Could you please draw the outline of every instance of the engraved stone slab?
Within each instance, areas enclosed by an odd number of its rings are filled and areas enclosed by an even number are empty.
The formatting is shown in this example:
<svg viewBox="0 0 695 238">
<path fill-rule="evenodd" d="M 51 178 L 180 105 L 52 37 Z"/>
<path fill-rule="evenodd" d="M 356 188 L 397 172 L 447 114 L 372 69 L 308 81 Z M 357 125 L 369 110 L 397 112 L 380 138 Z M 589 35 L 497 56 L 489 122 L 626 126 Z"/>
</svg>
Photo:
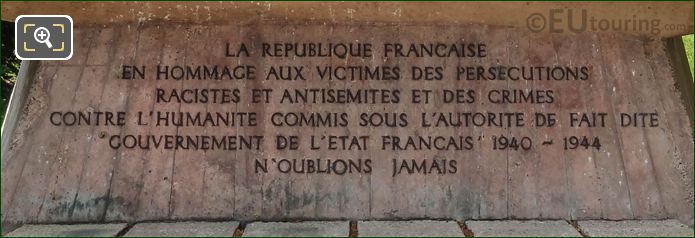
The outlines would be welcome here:
<svg viewBox="0 0 695 238">
<path fill-rule="evenodd" d="M 4 222 L 27 223 L 209 219 L 266 220 L 399 220 L 423 218 L 460 220 L 477 219 L 668 219 L 692 220 L 693 144 L 688 118 L 674 85 L 666 51 L 658 42 L 626 34 L 556 34 L 531 32 L 523 29 L 477 24 L 345 23 L 252 21 L 239 24 L 220 22 L 204 24 L 160 21 L 137 24 L 75 25 L 75 51 L 71 60 L 38 62 L 29 77 L 30 90 L 2 164 L 2 210 Z"/>
</svg>

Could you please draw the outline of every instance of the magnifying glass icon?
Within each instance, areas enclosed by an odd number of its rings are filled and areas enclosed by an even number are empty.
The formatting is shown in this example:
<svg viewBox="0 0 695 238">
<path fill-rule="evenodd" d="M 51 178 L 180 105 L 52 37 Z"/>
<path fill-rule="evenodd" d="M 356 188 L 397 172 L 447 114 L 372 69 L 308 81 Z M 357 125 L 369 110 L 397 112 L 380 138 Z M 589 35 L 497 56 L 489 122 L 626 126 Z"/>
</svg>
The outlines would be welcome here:
<svg viewBox="0 0 695 238">
<path fill-rule="evenodd" d="M 38 27 L 34 32 L 33 37 L 34 35 L 34 38 L 37 42 L 42 44 L 46 44 L 48 48 L 52 48 L 52 44 L 50 42 L 50 32 L 44 27 Z"/>
</svg>

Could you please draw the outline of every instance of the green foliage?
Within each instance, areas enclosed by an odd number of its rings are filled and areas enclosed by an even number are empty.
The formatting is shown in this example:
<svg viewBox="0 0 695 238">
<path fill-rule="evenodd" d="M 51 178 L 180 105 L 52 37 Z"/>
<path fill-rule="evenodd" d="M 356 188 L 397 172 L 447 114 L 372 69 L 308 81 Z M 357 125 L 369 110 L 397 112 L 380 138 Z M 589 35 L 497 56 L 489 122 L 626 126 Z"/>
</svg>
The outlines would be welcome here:
<svg viewBox="0 0 695 238">
<path fill-rule="evenodd" d="M 18 60 L 11 60 L 6 62 L 4 60 L 0 68 L 0 72 L 2 72 L 1 78 L 3 82 L 3 84 L 14 85 L 16 82 L 17 73 L 19 70 L 20 65 L 20 61 Z M 2 47 L 6 47 L 4 45 L 4 43 Z"/>
<path fill-rule="evenodd" d="M 685 48 L 689 63 L 691 75 L 692 76 L 694 72 L 694 60 L 695 54 L 694 56 L 695 51 L 694 44 L 694 38 L 693 34 L 692 34 L 681 37 L 683 38 L 684 48 Z"/>
<path fill-rule="evenodd" d="M 0 90 L 0 123 L 4 120 L 4 116 L 11 93 L 16 81 L 17 74 L 19 70 L 21 61 L 14 56 L 14 23 L 3 21 L 0 26 L 1 48 L 0 82 L 1 85 Z"/>
</svg>

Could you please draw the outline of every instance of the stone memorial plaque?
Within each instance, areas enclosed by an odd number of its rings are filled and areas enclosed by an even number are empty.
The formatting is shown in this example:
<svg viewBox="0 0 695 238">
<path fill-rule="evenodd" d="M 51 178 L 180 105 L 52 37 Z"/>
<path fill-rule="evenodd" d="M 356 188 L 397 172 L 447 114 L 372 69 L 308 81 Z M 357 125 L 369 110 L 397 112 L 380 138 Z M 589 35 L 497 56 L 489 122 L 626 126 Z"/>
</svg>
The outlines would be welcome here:
<svg viewBox="0 0 695 238">
<path fill-rule="evenodd" d="M 635 219 L 692 218 L 693 144 L 689 120 L 675 87 L 664 43 L 621 33 L 550 34 L 509 27 L 475 24 L 320 23 L 285 21 L 266 21 L 242 25 L 205 25 L 167 22 L 75 27 L 73 56 L 69 61 L 37 61 L 27 100 L 2 163 L 2 198 L 3 220 L 32 222 L 123 221 L 200 218 L 267 219 L 407 219 L 411 218 L 498 219 Z"/>
</svg>

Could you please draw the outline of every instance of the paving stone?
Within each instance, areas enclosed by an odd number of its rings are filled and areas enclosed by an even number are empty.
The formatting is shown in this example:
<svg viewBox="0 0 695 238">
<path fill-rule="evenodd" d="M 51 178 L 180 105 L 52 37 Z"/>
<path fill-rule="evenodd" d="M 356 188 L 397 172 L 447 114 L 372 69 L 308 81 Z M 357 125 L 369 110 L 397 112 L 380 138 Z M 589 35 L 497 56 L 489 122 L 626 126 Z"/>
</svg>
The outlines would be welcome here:
<svg viewBox="0 0 695 238">
<path fill-rule="evenodd" d="M 119 232 L 125 228 L 127 224 L 123 223 L 119 223 L 117 224 L 86 224 L 64 225 L 59 224 L 43 225 L 25 225 L 9 233 L 8 236 L 13 237 L 45 237 L 49 236 L 54 237 L 115 237 Z"/>
<path fill-rule="evenodd" d="M 3 221 L 0 226 L 1 226 L 0 228 L 2 231 L 0 235 L 3 237 L 7 235 L 9 233 L 13 231 L 22 226 L 22 224 L 11 222 L 9 222 Z"/>
<path fill-rule="evenodd" d="M 464 235 L 458 224 L 454 221 L 440 221 L 422 220 L 420 221 L 366 221 L 358 223 L 358 236 L 371 237 L 400 237 L 404 236 L 413 237 L 463 237 Z"/>
<path fill-rule="evenodd" d="M 587 235 L 593 237 L 611 237 L 615 236 L 630 237 L 686 237 L 694 237 L 694 230 L 676 220 L 633 220 L 617 221 L 591 220 L 588 221 L 579 221 L 579 228 Z"/>
<path fill-rule="evenodd" d="M 240 222 L 173 222 L 171 223 L 138 223 L 124 235 L 127 237 L 144 237 L 159 236 L 157 237 L 169 236 L 202 237 L 206 236 L 225 237 L 232 237 Z"/>
<path fill-rule="evenodd" d="M 345 221 L 337 221 L 333 222 L 323 221 L 316 221 L 314 222 L 298 222 L 294 223 L 286 222 L 257 222 L 248 224 L 245 229 L 243 235 L 245 237 L 266 237 L 270 236 L 293 237 L 314 236 L 325 237 L 329 237 L 339 236 L 344 237 L 349 235 L 349 222 Z"/>
<path fill-rule="evenodd" d="M 572 226 L 565 221 L 558 220 L 560 221 L 466 221 L 467 226 L 473 233 L 475 237 L 498 236 L 515 237 L 524 236 L 547 237 L 551 236 L 560 237 L 581 237 L 581 234 Z"/>
</svg>

